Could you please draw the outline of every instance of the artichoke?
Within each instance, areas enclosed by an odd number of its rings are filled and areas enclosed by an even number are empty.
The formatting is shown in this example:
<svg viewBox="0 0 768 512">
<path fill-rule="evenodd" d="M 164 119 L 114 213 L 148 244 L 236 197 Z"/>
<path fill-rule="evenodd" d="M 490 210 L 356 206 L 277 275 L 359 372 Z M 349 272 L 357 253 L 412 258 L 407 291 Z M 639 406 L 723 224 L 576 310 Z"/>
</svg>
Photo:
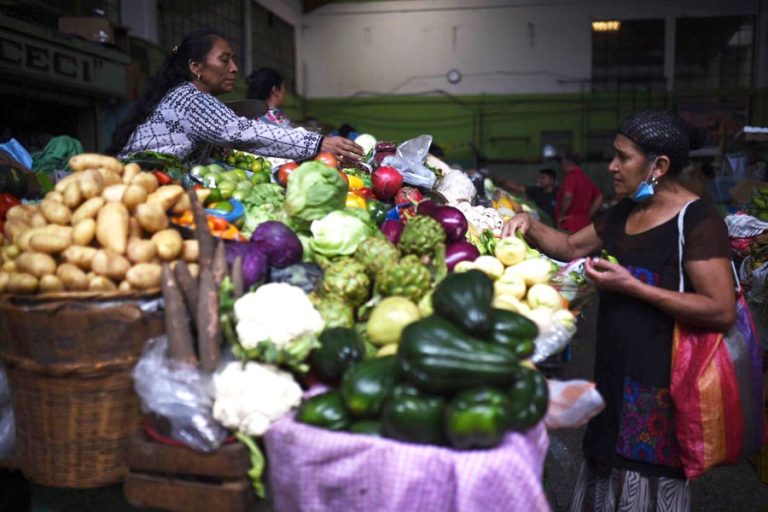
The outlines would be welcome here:
<svg viewBox="0 0 768 512">
<path fill-rule="evenodd" d="M 432 277 L 431 273 L 427 266 L 422 263 L 417 256 L 410 255 L 403 258 L 398 262 L 386 266 L 375 275 L 376 291 L 383 296 L 398 296 L 405 297 L 416 303 L 430 289 Z"/>
<path fill-rule="evenodd" d="M 332 296 L 318 298 L 314 302 L 315 307 L 325 322 L 325 328 L 340 327 L 353 328 L 355 321 L 353 308 L 337 297 Z"/>
<path fill-rule="evenodd" d="M 446 238 L 445 231 L 438 221 L 430 217 L 422 215 L 418 215 L 413 217 L 406 223 L 398 243 L 398 247 L 402 253 L 408 255 L 412 254 L 420 256 L 427 255 L 431 255 L 437 245 L 445 242 Z"/>
<path fill-rule="evenodd" d="M 371 281 L 365 271 L 365 267 L 360 263 L 350 258 L 343 258 L 333 262 L 325 268 L 325 272 L 320 289 L 323 296 L 333 296 L 337 297 L 344 302 L 354 308 L 358 307 L 367 301 L 370 296 Z"/>
<path fill-rule="evenodd" d="M 378 271 L 389 264 L 397 262 L 400 257 L 400 253 L 396 247 L 387 239 L 383 237 L 370 237 L 359 244 L 354 256 L 355 260 L 364 266 L 368 275 L 373 278 Z"/>
</svg>

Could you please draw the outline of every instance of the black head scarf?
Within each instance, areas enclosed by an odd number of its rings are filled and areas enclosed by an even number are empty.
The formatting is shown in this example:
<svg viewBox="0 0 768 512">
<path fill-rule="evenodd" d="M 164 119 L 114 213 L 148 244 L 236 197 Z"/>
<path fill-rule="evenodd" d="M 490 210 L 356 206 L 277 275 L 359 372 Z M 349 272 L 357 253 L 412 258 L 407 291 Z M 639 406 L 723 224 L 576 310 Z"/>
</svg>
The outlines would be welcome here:
<svg viewBox="0 0 768 512">
<path fill-rule="evenodd" d="M 689 153 L 692 147 L 692 143 L 690 127 L 674 113 L 660 109 L 650 109 L 635 113 L 625 120 L 617 132 L 629 138 L 645 152 L 660 156 L 665 155 L 670 159 L 670 170 L 674 173 L 680 171 L 689 164 Z"/>
</svg>

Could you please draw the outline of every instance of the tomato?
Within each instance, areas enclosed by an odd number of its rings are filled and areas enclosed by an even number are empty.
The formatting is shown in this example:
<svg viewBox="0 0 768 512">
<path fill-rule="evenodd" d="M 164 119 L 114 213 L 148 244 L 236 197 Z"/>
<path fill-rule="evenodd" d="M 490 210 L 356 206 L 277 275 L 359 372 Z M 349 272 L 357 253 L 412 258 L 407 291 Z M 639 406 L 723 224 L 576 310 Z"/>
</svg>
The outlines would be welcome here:
<svg viewBox="0 0 768 512">
<path fill-rule="evenodd" d="M 315 160 L 323 163 L 329 166 L 334 168 L 338 168 L 338 161 L 336 157 L 332 153 L 328 152 L 321 152 L 316 155 Z"/>
<path fill-rule="evenodd" d="M 162 171 L 158 170 L 154 170 L 153 172 L 160 186 L 170 184 L 174 181 L 173 180 L 169 175 Z"/>
<path fill-rule="evenodd" d="M 284 187 L 288 186 L 287 185 L 289 175 L 298 167 L 298 164 L 294 162 L 291 162 L 284 164 L 278 169 L 277 178 L 279 183 Z"/>
</svg>

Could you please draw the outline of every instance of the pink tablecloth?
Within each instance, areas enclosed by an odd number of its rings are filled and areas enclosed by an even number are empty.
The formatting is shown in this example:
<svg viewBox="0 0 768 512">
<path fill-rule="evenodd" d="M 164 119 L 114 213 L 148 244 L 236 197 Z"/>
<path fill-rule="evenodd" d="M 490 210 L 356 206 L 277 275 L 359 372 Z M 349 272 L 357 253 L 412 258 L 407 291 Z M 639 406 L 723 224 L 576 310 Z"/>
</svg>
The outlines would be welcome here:
<svg viewBox="0 0 768 512">
<path fill-rule="evenodd" d="M 549 442 L 545 426 L 541 423 L 524 434 L 510 433 L 500 446 L 492 450 L 458 451 L 437 447 L 404 443 L 364 435 L 332 432 L 298 423 L 287 417 L 273 425 L 264 438 L 268 455 L 269 477 L 275 510 L 282 512 L 356 511 L 367 512 L 481 512 L 510 511 L 533 512 L 550 510 L 542 488 L 542 470 Z"/>
</svg>

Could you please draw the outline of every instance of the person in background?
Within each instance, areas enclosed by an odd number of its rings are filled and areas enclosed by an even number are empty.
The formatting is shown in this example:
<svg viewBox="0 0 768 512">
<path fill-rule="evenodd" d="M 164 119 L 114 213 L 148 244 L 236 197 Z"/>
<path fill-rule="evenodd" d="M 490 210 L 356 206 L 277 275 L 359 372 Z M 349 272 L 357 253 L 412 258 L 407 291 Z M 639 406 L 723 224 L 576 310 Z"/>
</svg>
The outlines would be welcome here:
<svg viewBox="0 0 768 512">
<path fill-rule="evenodd" d="M 342 160 L 357 162 L 362 155 L 362 147 L 342 137 L 324 137 L 320 134 L 294 129 L 287 129 L 238 116 L 216 97 L 232 91 L 238 71 L 232 46 L 224 36 L 212 30 L 201 29 L 189 33 L 167 57 L 144 94 L 135 104 L 128 118 L 117 128 L 107 152 L 123 158 L 140 151 L 152 151 L 173 155 L 191 164 L 205 162 L 213 147 L 234 148 L 258 153 L 263 155 L 300 160 L 312 157 L 319 152 L 327 150 Z"/>
<path fill-rule="evenodd" d="M 564 174 L 563 182 L 558 191 L 554 214 L 555 225 L 560 229 L 570 232 L 576 232 L 590 224 L 592 217 L 598 210 L 602 201 L 602 194 L 599 189 L 580 167 L 581 157 L 575 152 L 568 152 L 562 158 L 561 163 Z"/>
<path fill-rule="evenodd" d="M 547 214 L 550 218 L 554 219 L 554 213 L 557 195 L 556 178 L 556 174 L 554 170 L 550 168 L 545 168 L 538 171 L 536 183 L 534 186 L 526 186 L 515 183 L 503 178 L 498 180 L 498 184 L 504 189 L 515 194 L 522 195 L 526 197 L 535 203 L 537 207 Z"/>
<path fill-rule="evenodd" d="M 284 81 L 280 73 L 275 69 L 264 67 L 252 72 L 246 79 L 248 87 L 246 95 L 246 99 L 257 99 L 262 100 L 267 103 L 268 108 L 267 112 L 258 118 L 258 120 L 269 124 L 286 128 L 292 128 L 290 119 L 280 108 L 283 104 L 285 100 L 286 89 Z"/>
<path fill-rule="evenodd" d="M 608 168 L 612 175 L 616 196 L 624 198 L 593 223 L 571 234 L 551 229 L 524 212 L 509 219 L 501 236 L 513 236 L 518 229 L 545 254 L 564 262 L 586 256 L 585 272 L 600 291 L 597 317 L 594 380 L 607 406 L 589 422 L 583 443 L 584 459 L 578 474 L 570 511 L 621 511 L 685 512 L 690 510 L 690 487 L 684 477 L 678 449 L 670 387 L 673 336 L 675 321 L 714 331 L 725 331 L 735 323 L 736 310 L 730 246 L 725 223 L 712 206 L 678 184 L 679 173 L 688 165 L 692 142 L 686 124 L 672 112 L 654 109 L 635 113 L 621 124 L 614 141 L 615 155 Z M 678 218 L 683 210 L 684 249 L 679 255 Z M 619 262 L 593 256 L 605 250 Z M 682 277 L 685 291 L 678 291 Z"/>
</svg>

